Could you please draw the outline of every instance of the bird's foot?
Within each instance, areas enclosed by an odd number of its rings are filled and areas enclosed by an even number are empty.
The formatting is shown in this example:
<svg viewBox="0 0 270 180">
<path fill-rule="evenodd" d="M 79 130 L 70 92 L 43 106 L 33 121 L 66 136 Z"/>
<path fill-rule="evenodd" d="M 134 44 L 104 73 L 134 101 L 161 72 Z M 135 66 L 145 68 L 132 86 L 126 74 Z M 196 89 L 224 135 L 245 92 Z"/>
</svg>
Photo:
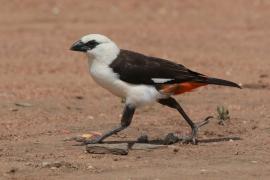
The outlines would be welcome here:
<svg viewBox="0 0 270 180">
<path fill-rule="evenodd" d="M 182 142 L 184 143 L 188 143 L 190 142 L 195 145 L 199 143 L 198 142 L 197 136 L 199 128 L 200 128 L 205 125 L 209 123 L 209 119 L 213 118 L 213 116 L 209 116 L 207 117 L 202 121 L 198 123 L 194 124 L 193 128 L 192 126 L 192 131 L 191 136 L 190 136 L 183 138 Z"/>
</svg>

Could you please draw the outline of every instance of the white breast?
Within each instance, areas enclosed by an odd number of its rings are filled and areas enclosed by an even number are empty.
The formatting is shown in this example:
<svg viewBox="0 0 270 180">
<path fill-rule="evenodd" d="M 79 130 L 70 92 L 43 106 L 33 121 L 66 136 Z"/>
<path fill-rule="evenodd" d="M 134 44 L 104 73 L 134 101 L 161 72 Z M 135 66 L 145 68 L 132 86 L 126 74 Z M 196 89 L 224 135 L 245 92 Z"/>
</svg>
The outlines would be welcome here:
<svg viewBox="0 0 270 180">
<path fill-rule="evenodd" d="M 104 88 L 108 90 L 115 95 L 120 97 L 126 99 L 126 103 L 132 104 L 136 106 L 140 106 L 151 103 L 155 102 L 158 99 L 165 97 L 165 95 L 159 93 L 154 87 L 147 85 L 135 85 L 127 83 L 119 79 L 118 75 L 112 71 L 112 70 L 108 65 L 103 63 L 99 61 L 94 60 L 89 62 L 90 74 L 96 82 Z"/>
<path fill-rule="evenodd" d="M 93 78 L 99 85 L 108 90 L 115 95 L 120 97 L 125 98 L 127 95 L 127 88 L 125 84 L 121 81 L 118 79 L 118 75 L 112 71 L 112 69 L 105 64 L 101 62 L 97 61 L 94 60 L 93 62 L 89 63 L 90 67 L 90 73 Z"/>
</svg>

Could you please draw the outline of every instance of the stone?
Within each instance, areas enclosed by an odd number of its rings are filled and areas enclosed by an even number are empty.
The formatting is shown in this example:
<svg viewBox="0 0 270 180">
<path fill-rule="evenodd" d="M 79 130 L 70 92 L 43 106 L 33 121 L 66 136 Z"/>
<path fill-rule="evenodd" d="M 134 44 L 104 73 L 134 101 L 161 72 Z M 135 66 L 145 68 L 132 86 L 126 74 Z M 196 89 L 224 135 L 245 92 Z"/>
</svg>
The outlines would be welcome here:
<svg viewBox="0 0 270 180">
<path fill-rule="evenodd" d="M 108 154 L 123 155 L 127 155 L 128 153 L 128 143 L 119 143 L 117 144 L 89 144 L 86 146 L 86 150 L 88 153 L 95 154 Z"/>
<path fill-rule="evenodd" d="M 133 150 L 150 150 L 162 148 L 166 148 L 168 146 L 164 145 L 154 144 L 140 143 L 136 143 L 130 148 Z"/>
</svg>

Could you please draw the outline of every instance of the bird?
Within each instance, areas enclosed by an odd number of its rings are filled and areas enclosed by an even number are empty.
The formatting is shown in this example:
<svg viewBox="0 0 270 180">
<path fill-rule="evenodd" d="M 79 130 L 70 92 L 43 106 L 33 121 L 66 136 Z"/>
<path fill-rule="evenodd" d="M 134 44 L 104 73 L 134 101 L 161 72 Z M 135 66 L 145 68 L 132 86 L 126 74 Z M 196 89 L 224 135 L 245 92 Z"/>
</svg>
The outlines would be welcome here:
<svg viewBox="0 0 270 180">
<path fill-rule="evenodd" d="M 103 35 L 99 34 L 87 34 L 71 45 L 70 50 L 83 53 L 87 55 L 90 74 L 96 83 L 124 100 L 124 109 L 121 118 L 120 124 L 116 127 L 93 139 L 85 141 L 84 144 L 91 144 L 102 143 L 104 139 L 125 129 L 130 125 L 136 109 L 157 102 L 162 105 L 172 108 L 178 111 L 191 128 L 191 133 L 188 139 L 194 144 L 198 144 L 197 136 L 199 128 L 208 123 L 211 116 L 209 116 L 199 123 L 194 123 L 174 97 L 174 96 L 189 92 L 197 88 L 208 85 L 217 85 L 241 88 L 238 84 L 230 81 L 211 77 L 191 70 L 182 65 L 169 60 L 146 55 L 136 52 L 119 48 L 114 41 Z"/>
</svg>

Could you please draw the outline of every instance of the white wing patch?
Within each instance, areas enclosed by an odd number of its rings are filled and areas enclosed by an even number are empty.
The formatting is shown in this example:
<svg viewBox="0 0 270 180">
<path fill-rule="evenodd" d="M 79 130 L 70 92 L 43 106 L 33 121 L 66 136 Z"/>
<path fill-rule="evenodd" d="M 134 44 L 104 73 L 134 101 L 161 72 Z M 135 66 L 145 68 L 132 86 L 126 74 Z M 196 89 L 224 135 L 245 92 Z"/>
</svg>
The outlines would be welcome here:
<svg viewBox="0 0 270 180">
<path fill-rule="evenodd" d="M 152 78 L 152 80 L 156 83 L 163 83 L 168 82 L 172 80 L 174 80 L 174 79 L 160 78 Z"/>
</svg>

